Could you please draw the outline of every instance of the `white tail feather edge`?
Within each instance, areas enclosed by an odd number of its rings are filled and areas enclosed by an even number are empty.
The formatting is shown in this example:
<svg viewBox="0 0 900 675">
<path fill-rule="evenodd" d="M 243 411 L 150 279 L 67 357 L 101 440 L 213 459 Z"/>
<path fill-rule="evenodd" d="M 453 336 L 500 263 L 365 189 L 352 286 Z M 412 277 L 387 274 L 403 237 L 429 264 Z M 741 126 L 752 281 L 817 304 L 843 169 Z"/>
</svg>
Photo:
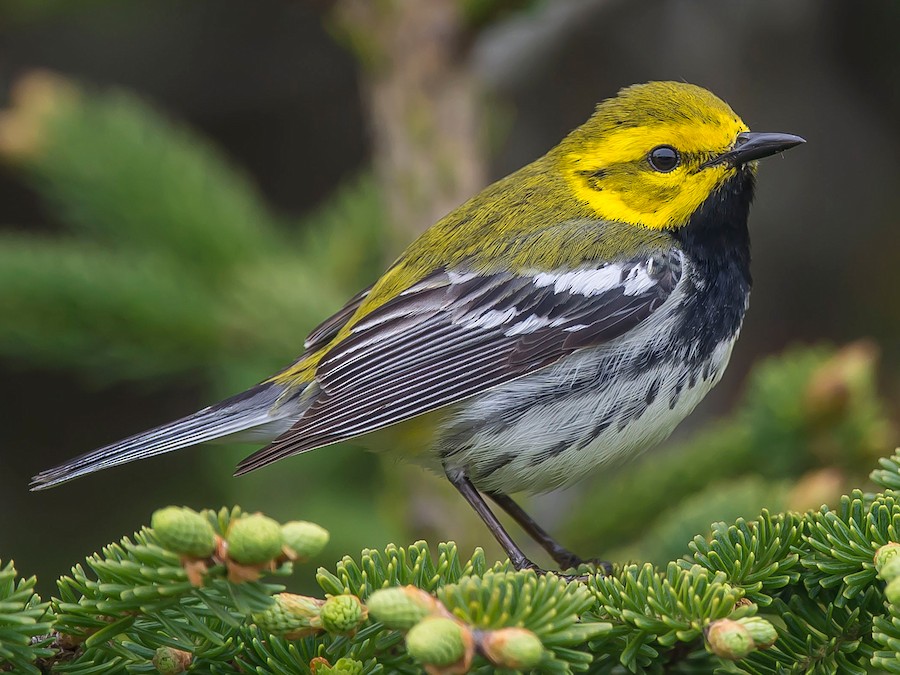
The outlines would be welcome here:
<svg viewBox="0 0 900 675">
<path fill-rule="evenodd" d="M 301 413 L 300 397 L 295 396 L 286 401 L 278 401 L 285 389 L 281 386 L 269 383 L 263 383 L 241 394 L 182 418 L 97 449 L 36 475 L 31 482 L 31 490 L 47 489 L 84 475 L 134 461 L 148 458 L 214 440 L 233 442 L 248 440 L 264 442 L 273 439 L 289 428 Z"/>
</svg>

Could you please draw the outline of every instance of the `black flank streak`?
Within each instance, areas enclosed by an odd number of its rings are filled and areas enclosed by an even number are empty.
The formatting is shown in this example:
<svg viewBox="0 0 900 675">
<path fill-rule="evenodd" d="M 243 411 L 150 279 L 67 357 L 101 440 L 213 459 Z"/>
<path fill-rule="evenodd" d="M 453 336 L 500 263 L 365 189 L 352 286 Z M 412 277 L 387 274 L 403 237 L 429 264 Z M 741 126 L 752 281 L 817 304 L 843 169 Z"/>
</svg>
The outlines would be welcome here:
<svg viewBox="0 0 900 675">
<path fill-rule="evenodd" d="M 613 405 L 607 410 L 593 428 L 587 438 L 582 441 L 576 449 L 580 451 L 589 445 L 601 435 L 604 431 L 610 427 L 621 410 L 621 406 Z"/>
<path fill-rule="evenodd" d="M 669 404 L 669 409 L 674 409 L 680 397 L 681 392 L 684 386 L 684 382 L 683 379 L 679 379 L 672 391 L 670 395 Z"/>
<path fill-rule="evenodd" d="M 634 378 L 639 376 L 647 371 L 661 366 L 666 357 L 665 348 L 657 346 L 642 350 L 633 360 L 629 362 L 628 367 L 624 372 L 627 377 Z"/>
<path fill-rule="evenodd" d="M 630 405 L 625 409 L 618 421 L 617 430 L 621 432 L 632 422 L 640 418 L 648 408 L 645 400 L 641 399 L 636 401 L 632 401 Z"/>
<path fill-rule="evenodd" d="M 506 452 L 485 464 L 485 466 L 479 470 L 479 478 L 485 478 L 512 462 L 517 457 L 516 453 L 510 452 Z"/>
<path fill-rule="evenodd" d="M 570 441 L 562 441 L 549 448 L 536 454 L 530 461 L 530 466 L 537 466 L 541 464 L 545 461 L 553 458 L 565 452 L 572 444 Z"/>
<path fill-rule="evenodd" d="M 651 405 L 657 397 L 660 389 L 661 383 L 659 377 L 656 377 L 651 383 L 646 393 L 645 400 L 647 406 Z"/>
</svg>

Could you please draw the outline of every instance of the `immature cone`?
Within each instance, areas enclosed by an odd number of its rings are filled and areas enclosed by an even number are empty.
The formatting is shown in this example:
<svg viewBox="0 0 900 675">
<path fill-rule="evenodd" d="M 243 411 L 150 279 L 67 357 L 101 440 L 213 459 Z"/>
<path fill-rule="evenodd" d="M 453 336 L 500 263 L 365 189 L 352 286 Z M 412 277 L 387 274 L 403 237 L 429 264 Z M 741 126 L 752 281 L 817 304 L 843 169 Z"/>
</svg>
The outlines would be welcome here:
<svg viewBox="0 0 900 675">
<path fill-rule="evenodd" d="M 275 603 L 264 611 L 252 614 L 251 619 L 262 631 L 289 639 L 297 639 L 320 631 L 320 614 L 324 601 L 315 598 L 287 593 L 279 593 L 274 596 Z"/>
<path fill-rule="evenodd" d="M 438 600 L 426 592 L 413 586 L 387 588 L 375 591 L 365 602 L 372 617 L 384 624 L 386 628 L 397 630 L 409 630 L 425 617 L 436 612 L 439 606 Z"/>
<path fill-rule="evenodd" d="M 877 345 L 867 340 L 860 340 L 841 348 L 814 372 L 807 387 L 806 396 L 806 410 L 813 420 L 824 421 L 844 414 L 853 394 L 872 376 L 879 356 Z"/>
<path fill-rule="evenodd" d="M 253 514 L 238 519 L 232 522 L 227 532 L 226 539 L 228 546 L 228 556 L 236 562 L 247 565 L 253 565 L 265 563 L 279 557 L 282 551 L 282 536 L 280 523 L 262 514 Z"/>
<path fill-rule="evenodd" d="M 281 529 L 283 542 L 283 552 L 292 561 L 305 561 L 319 554 L 324 548 L 330 537 L 328 531 L 316 524 L 304 521 L 291 521 L 283 525 Z"/>
<path fill-rule="evenodd" d="M 364 668 L 364 664 L 359 661 L 345 657 L 338 659 L 333 666 L 324 657 L 316 657 L 310 663 L 310 670 L 313 675 L 362 675 Z"/>
<path fill-rule="evenodd" d="M 161 647 L 157 649 L 151 662 L 157 670 L 160 675 L 177 675 L 186 671 L 192 661 L 192 654 L 188 652 L 168 647 Z"/>
<path fill-rule="evenodd" d="M 356 629 L 367 619 L 368 611 L 359 598 L 353 595 L 346 594 L 331 597 L 325 601 L 320 614 L 321 627 L 330 633 L 348 635 L 355 633 Z"/>
<path fill-rule="evenodd" d="M 706 638 L 712 652 L 719 657 L 731 660 L 739 660 L 745 657 L 753 651 L 755 647 L 754 640 L 746 627 L 736 621 L 728 619 L 720 619 L 710 624 Z"/>
<path fill-rule="evenodd" d="M 900 575 L 900 544 L 893 542 L 889 542 L 876 550 L 874 557 L 874 565 L 881 578 L 887 581 L 890 581 Z"/>
<path fill-rule="evenodd" d="M 884 564 L 878 573 L 881 579 L 890 582 L 899 577 L 900 577 L 900 558 L 893 558 Z"/>
<path fill-rule="evenodd" d="M 216 545 L 215 531 L 209 521 L 201 515 L 191 509 L 183 507 L 170 506 L 154 512 L 151 518 L 151 526 L 158 541 L 165 548 L 181 555 L 196 558 L 206 558 L 212 554 Z"/>
<path fill-rule="evenodd" d="M 11 106 L 0 111 L 0 158 L 25 161 L 32 160 L 43 152 L 51 135 L 48 131 L 54 118 L 59 114 L 61 109 L 69 107 L 80 98 L 78 90 L 71 82 L 60 76 L 45 70 L 34 70 L 19 78 L 13 85 L 10 92 Z"/>
<path fill-rule="evenodd" d="M 737 620 L 750 634 L 753 640 L 755 647 L 759 649 L 766 649 L 772 646 L 777 641 L 778 635 L 774 626 L 769 621 L 760 617 L 752 616 L 742 618 Z"/>
<path fill-rule="evenodd" d="M 510 627 L 484 633 L 479 644 L 480 650 L 491 663 L 499 668 L 517 670 L 530 670 L 537 667 L 544 655 L 544 647 L 540 640 L 532 631 L 523 628 Z"/>
<path fill-rule="evenodd" d="M 428 675 L 450 675 L 468 672 L 474 651 L 472 632 L 453 619 L 442 617 L 426 617 L 410 629 L 406 636 L 406 643 L 408 654 L 423 664 Z"/>
<path fill-rule="evenodd" d="M 885 589 L 885 596 L 889 603 L 894 606 L 900 606 L 900 577 L 896 577 L 888 583 Z"/>
</svg>

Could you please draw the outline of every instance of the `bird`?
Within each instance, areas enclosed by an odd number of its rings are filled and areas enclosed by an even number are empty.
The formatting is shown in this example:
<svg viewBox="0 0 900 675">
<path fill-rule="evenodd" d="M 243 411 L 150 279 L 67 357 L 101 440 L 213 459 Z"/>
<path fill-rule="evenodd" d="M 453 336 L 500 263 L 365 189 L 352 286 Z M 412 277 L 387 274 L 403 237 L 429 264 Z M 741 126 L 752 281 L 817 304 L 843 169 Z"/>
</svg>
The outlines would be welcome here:
<svg viewBox="0 0 900 675">
<path fill-rule="evenodd" d="M 759 160 L 806 142 L 794 134 L 753 132 L 725 102 L 703 87 L 681 82 L 655 81 L 627 87 L 598 104 L 590 118 L 543 156 L 484 189 L 420 234 L 373 285 L 358 293 L 306 337 L 301 355 L 288 367 L 243 392 L 177 420 L 95 450 L 35 475 L 30 488 L 39 491 L 103 469 L 208 442 L 252 439 L 269 444 L 238 463 L 237 476 L 295 455 L 350 439 L 375 450 L 386 446 L 444 475 L 471 506 L 503 548 L 514 568 L 541 570 L 516 543 L 487 501 L 506 511 L 563 571 L 587 561 L 561 545 L 514 501 L 510 494 L 544 492 L 565 486 L 635 456 L 665 439 L 721 379 L 740 331 L 751 290 L 749 216 Z M 397 440 L 405 429 L 415 429 L 416 443 L 406 447 Z"/>
</svg>

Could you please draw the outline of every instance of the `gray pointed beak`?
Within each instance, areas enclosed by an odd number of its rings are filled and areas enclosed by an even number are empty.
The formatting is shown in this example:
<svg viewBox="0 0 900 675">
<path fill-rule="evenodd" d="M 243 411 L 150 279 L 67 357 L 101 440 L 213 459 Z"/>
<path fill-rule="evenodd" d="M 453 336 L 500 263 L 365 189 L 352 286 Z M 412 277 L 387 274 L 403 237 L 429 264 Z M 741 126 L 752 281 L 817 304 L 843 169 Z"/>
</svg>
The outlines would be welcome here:
<svg viewBox="0 0 900 675">
<path fill-rule="evenodd" d="M 700 167 L 704 168 L 724 163 L 737 167 L 750 161 L 774 155 L 806 142 L 803 138 L 795 135 L 783 133 L 746 132 L 738 134 L 734 145 L 731 149 L 707 162 Z"/>
</svg>

